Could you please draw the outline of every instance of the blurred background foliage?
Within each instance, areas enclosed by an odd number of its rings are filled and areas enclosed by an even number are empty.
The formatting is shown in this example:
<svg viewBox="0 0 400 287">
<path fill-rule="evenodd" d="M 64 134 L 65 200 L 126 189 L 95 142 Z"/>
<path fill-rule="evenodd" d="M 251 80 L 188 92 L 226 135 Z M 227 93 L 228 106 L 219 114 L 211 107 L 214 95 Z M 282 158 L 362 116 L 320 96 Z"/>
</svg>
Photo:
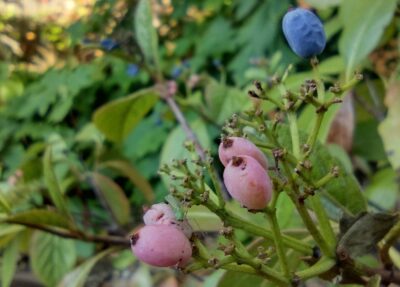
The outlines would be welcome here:
<svg viewBox="0 0 400 287">
<path fill-rule="evenodd" d="M 328 40 L 327 48 L 320 58 L 320 71 L 327 83 L 350 78 L 354 70 L 363 71 L 365 78 L 348 96 L 342 109 L 332 113 L 323 130 L 321 140 L 330 143 L 329 151 L 357 176 L 373 210 L 399 210 L 400 132 L 400 86 L 398 74 L 400 13 L 397 1 L 355 0 L 306 0 L 297 2 L 293 0 L 151 0 L 152 18 L 147 17 L 145 8 L 137 12 L 138 0 L 92 0 L 2 0 L 0 6 L 0 221 L 28 222 L 64 228 L 70 223 L 52 209 L 64 210 L 79 228 L 98 234 L 126 235 L 140 225 L 143 206 L 162 201 L 168 189 L 157 173 L 160 164 L 185 156 L 181 147 L 185 137 L 169 108 L 152 88 L 161 77 L 175 81 L 179 87 L 176 100 L 205 148 L 215 154 L 222 126 L 233 113 L 243 111 L 251 105 L 246 92 L 254 79 L 267 83 L 276 75 L 281 75 L 289 64 L 295 65 L 286 84 L 292 89 L 311 77 L 308 62 L 297 57 L 289 50 L 281 31 L 281 19 L 289 7 L 298 5 L 316 10 L 324 23 Z M 103 245 L 64 239 L 15 224 L 1 223 L 0 228 L 1 272 L 1 286 L 22 286 L 195 286 L 267 286 L 257 278 L 218 271 L 204 277 L 186 276 L 168 269 L 156 271 L 138 263 L 128 250 L 116 251 Z M 198 228 L 212 235 L 220 226 L 218 220 L 206 211 L 193 209 L 188 215 Z M 282 205 L 280 223 L 286 228 L 298 227 L 298 223 L 290 208 Z M 299 126 L 307 132 L 311 113 L 310 109 L 301 111 Z M 143 38 L 151 38 L 154 26 L 159 43 L 143 48 Z M 266 104 L 265 109 L 272 112 L 274 107 Z"/>
</svg>

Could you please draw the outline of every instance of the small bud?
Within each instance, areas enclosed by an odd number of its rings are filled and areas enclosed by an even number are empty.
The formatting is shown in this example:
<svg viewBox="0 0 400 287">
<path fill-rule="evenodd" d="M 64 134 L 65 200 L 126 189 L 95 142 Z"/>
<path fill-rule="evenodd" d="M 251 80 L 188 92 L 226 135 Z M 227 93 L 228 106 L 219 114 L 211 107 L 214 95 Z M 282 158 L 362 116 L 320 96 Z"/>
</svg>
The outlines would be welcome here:
<svg viewBox="0 0 400 287">
<path fill-rule="evenodd" d="M 224 236 L 228 237 L 232 235 L 233 235 L 233 228 L 230 226 L 226 227 L 223 227 L 220 231 L 219 233 Z"/>
<path fill-rule="evenodd" d="M 363 80 L 364 77 L 362 73 L 356 72 L 355 74 L 355 78 L 360 81 Z"/>
<path fill-rule="evenodd" d="M 334 177 L 338 177 L 339 175 L 340 170 L 338 166 L 336 166 L 332 168 L 331 173 L 332 173 Z"/>
<path fill-rule="evenodd" d="M 249 96 L 253 98 L 259 98 L 259 97 L 256 93 L 255 91 L 251 90 L 249 90 L 248 93 Z"/>
<path fill-rule="evenodd" d="M 263 91 L 262 85 L 261 85 L 260 81 L 255 80 L 253 83 L 257 89 L 258 90 L 261 92 Z"/>
<path fill-rule="evenodd" d="M 210 258 L 207 262 L 210 266 L 214 266 L 215 268 L 216 264 L 217 266 L 219 262 L 218 258 L 214 257 Z"/>
</svg>

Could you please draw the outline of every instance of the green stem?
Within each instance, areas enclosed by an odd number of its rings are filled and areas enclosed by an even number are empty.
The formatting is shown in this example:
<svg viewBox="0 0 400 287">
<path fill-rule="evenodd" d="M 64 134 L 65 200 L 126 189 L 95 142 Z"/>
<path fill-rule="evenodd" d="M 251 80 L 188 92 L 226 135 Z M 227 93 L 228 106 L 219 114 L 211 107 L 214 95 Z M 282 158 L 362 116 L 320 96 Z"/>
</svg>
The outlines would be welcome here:
<svg viewBox="0 0 400 287">
<path fill-rule="evenodd" d="M 208 251 L 208 250 L 203 244 L 196 236 L 193 241 L 198 251 L 199 256 L 204 259 L 208 259 L 207 260 L 211 257 Z"/>
<path fill-rule="evenodd" d="M 233 232 L 231 235 L 227 235 L 227 238 L 231 240 L 235 247 L 233 251 L 232 255 L 238 263 L 242 263 L 250 266 L 264 275 L 264 277 L 274 282 L 280 286 L 288 286 L 287 284 L 289 283 L 287 278 L 290 278 L 290 273 L 286 278 L 271 268 L 262 263 L 262 261 L 253 257 L 242 243 L 236 236 Z"/>
<path fill-rule="evenodd" d="M 321 232 L 330 247 L 330 249 L 333 249 L 336 245 L 336 236 L 331 225 L 330 221 L 320 200 L 319 195 L 320 194 L 316 194 L 314 195 L 309 197 L 308 199 L 315 214 L 318 220 Z"/>
<path fill-rule="evenodd" d="M 314 222 L 313 221 L 304 204 L 301 204 L 296 198 L 292 198 L 303 221 L 305 225 L 310 232 L 310 233 L 320 248 L 321 250 L 326 256 L 333 257 L 335 256 L 334 253 L 333 249 L 327 244 L 326 240 L 322 236 L 318 229 L 316 227 Z"/>
<path fill-rule="evenodd" d="M 292 189 L 287 192 L 292 201 L 295 205 L 297 210 L 303 221 L 306 227 L 324 254 L 330 257 L 334 257 L 333 249 L 330 248 L 326 241 L 322 236 L 318 229 L 316 227 L 304 203 L 299 201 L 297 197 L 299 194 L 296 183 L 295 183 L 291 174 L 290 169 L 287 163 L 283 161 L 282 163 L 286 173 L 289 177 L 290 184 Z"/>
<path fill-rule="evenodd" d="M 281 269 L 283 273 L 286 278 L 290 278 L 290 272 L 286 257 L 286 256 L 283 244 L 282 236 L 276 216 L 276 210 L 275 208 L 271 210 L 267 210 L 266 214 L 267 218 L 268 219 L 272 229 L 274 240 L 275 246 L 277 253 L 278 259 L 280 263 Z"/>
<path fill-rule="evenodd" d="M 314 77 L 317 85 L 318 96 L 318 100 L 321 102 L 324 102 L 325 98 L 325 90 L 323 82 L 322 82 L 320 73 L 318 67 L 318 60 L 315 56 L 312 60 L 311 58 L 311 65 L 312 63 Z"/>
<path fill-rule="evenodd" d="M 317 181 L 314 185 L 315 188 L 318 189 L 324 186 L 331 180 L 336 177 L 338 176 L 331 172 L 330 172 L 324 176 Z"/>
<path fill-rule="evenodd" d="M 225 205 L 224 195 L 221 187 L 221 183 L 219 182 L 218 177 L 214 168 L 211 164 L 212 163 L 207 163 L 207 169 L 214 187 L 215 192 L 218 198 L 218 203 L 220 208 L 223 208 Z"/>
<path fill-rule="evenodd" d="M 275 282 L 278 286 L 286 286 L 284 287 L 290 286 L 289 280 L 271 268 L 263 264 L 258 260 L 250 257 L 245 256 L 247 257 L 238 256 L 238 261 L 239 259 L 241 264 L 242 263 L 248 265 L 256 270 L 260 273 L 264 275 L 264 277 L 271 281 Z"/>
<path fill-rule="evenodd" d="M 293 155 L 298 159 L 300 156 L 300 145 L 298 128 L 297 124 L 297 120 L 295 112 L 289 111 L 287 115 L 290 129 L 290 131 L 292 142 Z"/>
<path fill-rule="evenodd" d="M 310 267 L 304 270 L 296 272 L 296 276 L 300 278 L 301 280 L 305 280 L 311 278 L 316 277 L 328 271 L 333 268 L 336 264 L 336 262 L 334 259 L 330 258 L 322 257 L 317 263 Z"/>
<path fill-rule="evenodd" d="M 324 117 L 325 112 L 322 112 L 318 113 L 311 132 L 307 142 L 308 149 L 304 157 L 307 158 L 312 151 L 314 147 L 315 142 L 316 142 L 319 131 Z"/>
<path fill-rule="evenodd" d="M 384 264 L 390 264 L 391 260 L 389 255 L 389 251 L 390 247 L 396 243 L 396 241 L 400 236 L 400 220 L 387 234 L 382 241 L 384 241 L 380 250 L 380 255 L 382 260 Z"/>
<path fill-rule="evenodd" d="M 241 229 L 254 235 L 263 237 L 268 239 L 273 240 L 273 236 L 272 231 L 261 227 L 234 215 L 233 213 L 225 209 L 219 208 L 213 203 L 209 200 L 205 205 L 213 212 L 225 223 L 235 228 Z M 282 240 L 285 245 L 295 250 L 304 254 L 310 255 L 313 253 L 312 246 L 302 241 L 287 235 L 282 235 Z"/>
<path fill-rule="evenodd" d="M 221 265 L 221 270 L 222 269 L 239 272 L 245 273 L 258 275 L 259 273 L 258 271 L 253 268 L 249 266 L 245 265 L 239 265 L 235 263 L 231 263 L 233 264 L 229 264 L 222 266 Z"/>
</svg>

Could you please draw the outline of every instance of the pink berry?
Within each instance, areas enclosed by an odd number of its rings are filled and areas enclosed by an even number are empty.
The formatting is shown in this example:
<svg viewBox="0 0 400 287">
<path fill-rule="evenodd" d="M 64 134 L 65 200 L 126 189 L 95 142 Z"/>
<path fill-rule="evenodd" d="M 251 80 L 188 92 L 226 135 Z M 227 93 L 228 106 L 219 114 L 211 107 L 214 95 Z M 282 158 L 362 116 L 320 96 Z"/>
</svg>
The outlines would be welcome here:
<svg viewBox="0 0 400 287">
<path fill-rule="evenodd" d="M 231 196 L 238 201 L 244 206 L 250 209 L 258 210 L 266 207 L 271 198 L 273 186 L 271 181 L 265 169 L 261 166 L 257 160 L 249 156 L 244 155 L 240 155 L 233 158 L 225 168 L 223 176 L 226 187 Z"/>
<path fill-rule="evenodd" d="M 165 203 L 159 203 L 157 204 L 153 204 L 150 209 L 146 211 L 143 217 L 143 220 L 146 225 L 159 224 L 166 220 L 174 219 L 176 218 L 174 213 L 172 209 L 169 204 Z"/>
<path fill-rule="evenodd" d="M 223 139 L 219 147 L 219 156 L 220 160 L 225 167 L 232 158 L 232 157 L 242 155 L 250 156 L 257 160 L 262 167 L 266 170 L 268 169 L 268 164 L 267 159 L 263 153 L 257 148 L 257 146 L 250 141 L 244 138 L 238 137 L 230 137 Z"/>
<path fill-rule="evenodd" d="M 165 203 L 159 203 L 151 206 L 150 210 L 147 210 L 143 217 L 143 220 L 146 225 L 154 225 L 158 224 L 171 225 L 175 227 L 184 233 L 187 238 L 190 238 L 192 235 L 192 228 L 187 220 L 177 220 L 175 214 L 172 209 L 170 205 Z"/>
<path fill-rule="evenodd" d="M 131 238 L 131 247 L 134 254 L 138 259 L 150 265 L 160 267 L 167 267 L 176 266 L 183 267 L 188 262 L 192 255 L 192 249 L 191 244 L 185 235 L 181 231 L 170 225 L 147 225 L 143 227 L 135 234 Z"/>
</svg>

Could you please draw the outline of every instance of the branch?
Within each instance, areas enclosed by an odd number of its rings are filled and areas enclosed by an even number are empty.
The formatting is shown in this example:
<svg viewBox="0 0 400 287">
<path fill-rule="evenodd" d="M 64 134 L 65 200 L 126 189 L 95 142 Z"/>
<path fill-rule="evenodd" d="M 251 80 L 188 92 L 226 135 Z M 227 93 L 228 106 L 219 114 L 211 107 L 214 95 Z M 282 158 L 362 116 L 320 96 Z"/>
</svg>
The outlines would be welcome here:
<svg viewBox="0 0 400 287">
<path fill-rule="evenodd" d="M 205 151 L 201 145 L 199 140 L 187 121 L 180 108 L 177 104 L 174 98 L 176 91 L 176 82 L 170 82 L 164 85 L 160 84 L 157 86 L 161 96 L 166 102 L 170 108 L 183 130 L 188 140 L 194 143 L 195 148 L 197 153 L 202 161 L 206 163 L 207 161 L 207 156 Z M 217 194 L 220 198 L 225 200 L 229 198 L 225 187 L 220 176 L 215 173 L 211 170 L 211 176 L 215 176 L 211 179 L 216 180 L 216 188 Z"/>
<path fill-rule="evenodd" d="M 20 222 L 12 220 L 5 221 L 8 223 L 22 225 L 31 228 L 39 230 L 59 236 L 64 238 L 68 238 L 78 240 L 89 242 L 98 243 L 102 243 L 110 245 L 124 246 L 128 247 L 130 246 L 130 242 L 128 238 L 112 236 L 102 236 L 87 234 L 83 233 L 79 231 L 73 231 L 47 226 L 42 225 L 34 223 Z"/>
<path fill-rule="evenodd" d="M 173 98 L 173 96 L 166 96 L 165 100 L 172 111 L 174 113 L 175 117 L 181 126 L 183 130 L 186 135 L 187 139 L 193 142 L 195 146 L 196 150 L 200 157 L 202 161 L 206 161 L 206 154 L 199 141 L 196 135 L 190 127 L 183 114 Z"/>
</svg>

